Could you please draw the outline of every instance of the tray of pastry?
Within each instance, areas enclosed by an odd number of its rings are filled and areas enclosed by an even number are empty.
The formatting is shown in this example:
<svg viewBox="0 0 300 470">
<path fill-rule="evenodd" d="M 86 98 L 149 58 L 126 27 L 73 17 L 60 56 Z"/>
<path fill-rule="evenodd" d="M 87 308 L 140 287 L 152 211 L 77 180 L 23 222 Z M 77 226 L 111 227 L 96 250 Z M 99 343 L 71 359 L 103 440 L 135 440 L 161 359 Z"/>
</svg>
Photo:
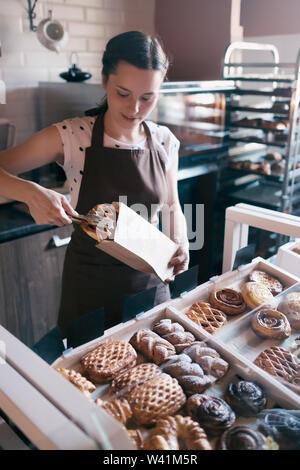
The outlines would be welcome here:
<svg viewBox="0 0 300 470">
<path fill-rule="evenodd" d="M 234 348 L 257 366 L 261 368 L 274 377 L 299 396 L 300 403 L 300 283 L 297 283 L 272 299 L 273 301 L 257 308 L 245 315 L 236 322 L 234 330 L 224 329 L 222 333 L 222 341 Z"/>
<path fill-rule="evenodd" d="M 263 130 L 268 132 L 271 131 L 283 132 L 287 132 L 289 127 L 289 123 L 288 119 L 273 119 L 251 118 L 246 117 L 233 121 L 231 124 L 232 127 L 248 128 L 253 129 L 258 129 Z"/>
<path fill-rule="evenodd" d="M 232 449 L 232 442 L 239 442 L 240 449 L 247 448 L 263 449 L 278 448 L 279 444 L 273 440 L 271 434 L 259 432 L 258 427 L 264 419 L 260 412 L 269 412 L 275 406 L 287 411 L 297 409 L 297 399 L 293 399 L 293 394 L 263 371 L 219 341 L 169 307 L 161 310 L 154 309 L 133 320 L 107 331 L 105 335 L 73 350 L 69 356 L 60 358 L 52 365 L 56 370 L 85 393 L 86 397 L 105 410 L 121 423 L 138 449 L 159 450 L 187 449 L 191 450 Z"/>
<path fill-rule="evenodd" d="M 299 282 L 299 278 L 257 256 L 251 263 L 241 266 L 235 271 L 224 273 L 197 287 L 182 297 L 174 300 L 171 306 L 183 316 L 192 320 L 199 328 L 204 329 L 207 333 L 221 338 L 225 329 L 233 330 L 237 321 L 246 314 L 260 305 L 273 302 L 273 299 L 282 292 Z"/>
</svg>

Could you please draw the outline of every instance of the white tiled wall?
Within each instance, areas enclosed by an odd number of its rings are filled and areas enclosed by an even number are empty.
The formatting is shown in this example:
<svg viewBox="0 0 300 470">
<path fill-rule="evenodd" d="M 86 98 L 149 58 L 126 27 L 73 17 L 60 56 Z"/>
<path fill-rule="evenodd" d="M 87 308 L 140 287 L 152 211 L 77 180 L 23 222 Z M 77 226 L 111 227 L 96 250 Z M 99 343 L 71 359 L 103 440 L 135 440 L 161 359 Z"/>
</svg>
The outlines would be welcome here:
<svg viewBox="0 0 300 470">
<path fill-rule="evenodd" d="M 0 78 L 4 81 L 6 88 L 6 104 L 0 104 L 0 118 L 7 118 L 17 126 L 16 143 L 21 143 L 38 129 L 37 98 L 38 91 L 37 86 L 39 81 L 64 82 L 59 76 L 60 72 L 67 71 L 70 66 L 70 58 L 73 51 L 77 53 L 79 66 L 83 71 L 88 71 L 93 75 L 88 83 L 100 83 L 101 58 L 106 43 L 109 38 L 119 33 L 129 30 L 140 30 L 146 33 L 153 34 L 154 30 L 154 18 L 155 0 L 41 0 L 37 1 L 35 25 L 48 16 L 48 9 L 52 10 L 54 18 L 60 21 L 69 33 L 69 40 L 65 50 L 58 54 L 43 47 L 39 42 L 34 32 L 30 31 L 27 10 L 27 0 L 0 0 L 0 39 L 2 46 L 2 55 L 0 59 Z"/>
</svg>

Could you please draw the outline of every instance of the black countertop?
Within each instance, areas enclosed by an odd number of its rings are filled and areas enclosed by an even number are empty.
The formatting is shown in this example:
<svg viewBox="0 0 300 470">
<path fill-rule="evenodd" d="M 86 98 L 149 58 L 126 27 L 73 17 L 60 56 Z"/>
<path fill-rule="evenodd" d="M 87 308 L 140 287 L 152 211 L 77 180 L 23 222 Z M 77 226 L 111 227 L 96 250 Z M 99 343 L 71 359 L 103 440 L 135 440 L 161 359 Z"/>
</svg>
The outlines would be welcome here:
<svg viewBox="0 0 300 470">
<path fill-rule="evenodd" d="M 4 204 L 0 205 L 0 243 L 10 241 L 22 237 L 48 230 L 54 227 L 50 225 L 38 225 L 29 214 L 18 208 L 20 203 L 16 203 L 12 203 Z"/>
<path fill-rule="evenodd" d="M 6 242 L 55 228 L 57 226 L 47 225 L 37 225 L 26 209 L 26 205 L 15 201 L 9 203 L 0 205 L 0 243 Z M 220 163 L 220 158 L 224 158 L 224 153 L 213 152 L 208 155 L 195 155 L 188 157 L 181 157 L 179 162 L 178 181 L 217 171 Z"/>
</svg>

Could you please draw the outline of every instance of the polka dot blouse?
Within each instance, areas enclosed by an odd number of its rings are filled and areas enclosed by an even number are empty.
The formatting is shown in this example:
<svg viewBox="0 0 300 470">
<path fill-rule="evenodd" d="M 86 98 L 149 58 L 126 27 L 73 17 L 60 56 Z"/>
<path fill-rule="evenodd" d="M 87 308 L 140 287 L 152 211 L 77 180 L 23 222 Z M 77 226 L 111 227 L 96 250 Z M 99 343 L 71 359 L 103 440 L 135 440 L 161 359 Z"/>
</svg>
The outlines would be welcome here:
<svg viewBox="0 0 300 470">
<path fill-rule="evenodd" d="M 68 184 L 70 189 L 71 201 L 72 207 L 76 207 L 84 168 L 85 154 L 85 149 L 91 145 L 92 132 L 96 117 L 90 117 L 86 117 L 74 118 L 54 124 L 58 130 L 61 137 L 64 150 L 64 163 L 63 168 L 66 174 Z M 171 167 L 173 162 L 177 160 L 178 152 L 180 143 L 171 131 L 165 126 L 161 126 L 151 121 L 147 121 L 148 126 L 152 135 L 153 143 L 160 153 L 165 163 L 166 171 Z M 112 138 L 104 133 L 104 146 L 109 148 L 132 149 L 143 149 L 147 147 L 147 139 L 134 144 L 123 143 Z"/>
</svg>

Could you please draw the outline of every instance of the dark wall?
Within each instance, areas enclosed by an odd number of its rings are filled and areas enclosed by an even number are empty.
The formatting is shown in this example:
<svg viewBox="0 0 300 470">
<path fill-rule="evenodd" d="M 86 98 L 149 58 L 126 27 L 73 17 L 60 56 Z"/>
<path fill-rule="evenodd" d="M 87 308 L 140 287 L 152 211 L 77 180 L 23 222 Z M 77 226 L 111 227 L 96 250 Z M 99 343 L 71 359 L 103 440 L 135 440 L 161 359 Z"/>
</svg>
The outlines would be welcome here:
<svg viewBox="0 0 300 470">
<path fill-rule="evenodd" d="M 244 28 L 244 37 L 259 36 L 294 34 L 300 34 L 300 0 L 242 0 L 241 7 L 241 24 Z"/>
<path fill-rule="evenodd" d="M 156 0 L 155 25 L 156 31 L 162 40 L 167 51 L 173 58 L 173 64 L 170 68 L 168 76 L 170 80 L 208 80 L 221 78 L 221 64 L 225 49 L 230 42 L 230 30 L 231 0 Z"/>
</svg>

